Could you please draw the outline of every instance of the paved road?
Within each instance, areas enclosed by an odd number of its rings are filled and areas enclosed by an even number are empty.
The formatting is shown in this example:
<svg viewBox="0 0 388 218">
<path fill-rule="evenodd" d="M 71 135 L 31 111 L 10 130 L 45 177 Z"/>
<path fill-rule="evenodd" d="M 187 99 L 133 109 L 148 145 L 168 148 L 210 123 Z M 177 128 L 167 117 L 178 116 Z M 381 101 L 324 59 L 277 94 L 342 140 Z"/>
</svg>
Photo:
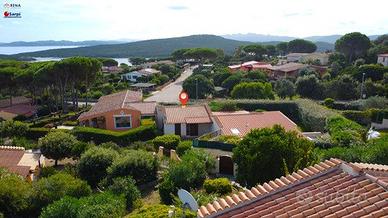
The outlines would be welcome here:
<svg viewBox="0 0 388 218">
<path fill-rule="evenodd" d="M 185 70 L 177 80 L 165 87 L 161 90 L 153 93 L 153 95 L 144 100 L 147 101 L 153 101 L 167 103 L 179 103 L 179 94 L 182 90 L 182 84 L 184 80 L 190 76 L 193 72 L 194 67 L 190 67 L 189 69 Z"/>
</svg>

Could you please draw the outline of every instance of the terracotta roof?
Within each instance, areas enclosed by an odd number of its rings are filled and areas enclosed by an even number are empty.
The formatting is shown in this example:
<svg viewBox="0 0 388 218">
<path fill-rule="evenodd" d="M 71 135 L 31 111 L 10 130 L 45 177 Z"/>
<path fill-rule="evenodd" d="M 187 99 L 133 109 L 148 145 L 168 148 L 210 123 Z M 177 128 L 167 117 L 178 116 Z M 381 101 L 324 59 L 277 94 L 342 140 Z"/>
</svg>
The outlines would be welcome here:
<svg viewBox="0 0 388 218">
<path fill-rule="evenodd" d="M 19 147 L 1 146 L 0 147 L 0 168 L 4 168 L 13 173 L 15 173 L 24 177 L 27 177 L 29 174 L 31 166 L 27 166 L 19 165 L 19 163 L 22 159 L 25 153 L 25 152 L 24 148 Z"/>
<path fill-rule="evenodd" d="M 297 125 L 282 113 L 279 111 L 269 111 L 267 112 L 241 113 L 219 114 L 214 114 L 215 119 L 221 131 L 221 135 L 237 135 L 243 137 L 252 130 L 250 129 L 271 127 L 277 124 L 281 125 L 283 127 L 288 131 L 294 130 L 298 132 Z"/>
<path fill-rule="evenodd" d="M 131 103 L 128 103 L 128 106 L 140 111 L 141 113 L 141 115 L 145 115 L 147 116 L 154 115 L 155 113 L 157 103 L 155 102 L 135 102 Z"/>
<path fill-rule="evenodd" d="M 142 92 L 140 92 L 128 90 L 116 93 L 110 95 L 102 96 L 94 106 L 88 112 L 82 113 L 78 119 L 80 120 L 102 114 L 110 111 L 119 109 L 123 108 L 131 102 L 138 102 L 142 101 Z"/>
<path fill-rule="evenodd" d="M 164 113 L 166 120 L 165 122 L 169 124 L 182 123 L 212 123 L 212 120 L 210 115 L 211 113 L 209 108 L 205 105 L 198 105 L 194 106 L 188 106 L 184 107 L 178 106 L 167 106 L 162 108 L 163 113 Z"/>
<path fill-rule="evenodd" d="M 350 217 L 382 217 L 388 215 L 388 185 L 365 172 L 363 168 L 356 167 L 357 164 L 350 164 L 337 159 L 330 159 L 274 180 L 252 188 L 217 200 L 199 208 L 197 212 L 199 217 L 231 217 L 235 218 L 239 217 Z"/>
<path fill-rule="evenodd" d="M 37 109 L 37 106 L 29 104 L 19 104 L 4 108 L 1 108 L 1 111 L 4 111 L 13 114 L 20 115 L 31 116 L 36 113 Z"/>
<path fill-rule="evenodd" d="M 273 66 L 269 69 L 276 71 L 286 72 L 290 72 L 298 70 L 303 68 L 307 66 L 307 65 L 299 63 L 288 63 L 286 64 L 277 66 Z"/>
</svg>

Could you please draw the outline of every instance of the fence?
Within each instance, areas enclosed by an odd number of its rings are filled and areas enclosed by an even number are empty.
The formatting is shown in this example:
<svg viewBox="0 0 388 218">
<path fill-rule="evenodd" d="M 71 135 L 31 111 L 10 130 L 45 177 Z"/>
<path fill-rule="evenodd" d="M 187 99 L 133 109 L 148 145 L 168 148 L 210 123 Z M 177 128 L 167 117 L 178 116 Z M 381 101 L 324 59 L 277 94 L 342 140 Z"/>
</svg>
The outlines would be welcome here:
<svg viewBox="0 0 388 218">
<path fill-rule="evenodd" d="M 194 139 L 193 142 L 193 147 L 199 148 L 216 149 L 226 151 L 232 151 L 235 145 L 221 142 L 213 141 L 209 141 Z"/>
</svg>

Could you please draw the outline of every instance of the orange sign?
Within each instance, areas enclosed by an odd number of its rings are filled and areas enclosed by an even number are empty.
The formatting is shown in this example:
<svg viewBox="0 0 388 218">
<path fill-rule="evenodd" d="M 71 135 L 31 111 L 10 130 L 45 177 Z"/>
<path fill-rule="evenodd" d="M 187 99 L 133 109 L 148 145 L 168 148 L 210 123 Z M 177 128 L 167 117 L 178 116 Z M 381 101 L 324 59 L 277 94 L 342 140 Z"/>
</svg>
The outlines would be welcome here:
<svg viewBox="0 0 388 218">
<path fill-rule="evenodd" d="M 186 105 L 188 101 L 189 97 L 187 93 L 183 91 L 179 94 L 179 99 L 182 105 Z"/>
</svg>

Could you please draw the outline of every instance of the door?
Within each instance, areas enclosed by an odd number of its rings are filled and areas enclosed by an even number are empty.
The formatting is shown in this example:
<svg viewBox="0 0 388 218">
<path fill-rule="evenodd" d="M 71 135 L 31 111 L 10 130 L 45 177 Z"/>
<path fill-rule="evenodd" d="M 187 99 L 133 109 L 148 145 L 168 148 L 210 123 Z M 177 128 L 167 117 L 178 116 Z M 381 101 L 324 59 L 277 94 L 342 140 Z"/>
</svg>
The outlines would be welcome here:
<svg viewBox="0 0 388 218">
<path fill-rule="evenodd" d="M 175 126 L 175 135 L 177 135 L 181 136 L 181 124 L 180 123 L 176 123 Z"/>
<path fill-rule="evenodd" d="M 187 127 L 187 135 L 190 136 L 198 136 L 198 124 L 188 124 Z"/>
<path fill-rule="evenodd" d="M 230 175 L 234 175 L 234 165 L 231 157 L 229 156 L 220 156 L 219 161 L 219 173 L 221 174 Z"/>
</svg>

